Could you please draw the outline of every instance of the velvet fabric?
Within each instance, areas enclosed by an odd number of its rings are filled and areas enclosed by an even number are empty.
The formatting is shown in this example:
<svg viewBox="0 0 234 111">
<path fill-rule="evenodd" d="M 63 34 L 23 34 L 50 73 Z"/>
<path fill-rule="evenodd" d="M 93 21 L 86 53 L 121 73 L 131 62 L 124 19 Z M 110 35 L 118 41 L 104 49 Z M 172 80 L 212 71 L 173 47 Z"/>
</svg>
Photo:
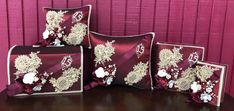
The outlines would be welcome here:
<svg viewBox="0 0 234 111">
<path fill-rule="evenodd" d="M 78 92 L 82 92 L 83 88 L 83 62 L 82 58 L 83 54 L 83 49 L 80 45 L 80 47 L 74 46 L 54 47 L 41 47 L 21 46 L 14 46 L 10 51 L 8 57 L 9 58 L 8 63 L 9 61 L 8 68 L 9 68 L 8 73 L 8 85 L 10 85 L 14 84 L 19 88 L 16 83 L 17 83 L 15 74 L 14 74 L 17 70 L 15 66 L 15 59 L 21 55 L 28 55 L 32 52 L 40 52 L 36 55 L 41 59 L 42 64 L 40 66 L 37 70 L 39 74 L 44 72 L 53 73 L 47 80 L 47 81 L 42 88 L 42 90 L 38 92 L 34 92 L 31 94 L 56 94 L 55 89 L 51 83 L 50 84 L 49 79 L 52 77 L 56 79 L 60 77 L 63 73 L 61 60 L 62 61 L 63 60 L 65 56 L 71 56 L 72 60 L 71 64 L 69 67 L 77 68 L 77 69 L 81 68 L 81 74 L 79 79 L 67 90 L 62 91 L 61 93 L 68 93 L 74 91 Z M 14 85 L 11 87 L 12 86 L 7 87 L 14 90 L 14 86 Z M 21 91 L 21 93 L 17 93 L 21 95 L 26 93 Z M 24 83 L 20 85 L 24 86 Z M 20 89 L 15 89 L 15 90 L 19 90 Z"/>
<path fill-rule="evenodd" d="M 113 36 L 103 35 L 95 32 L 91 32 L 90 35 L 92 50 L 92 52 L 93 76 L 96 69 L 97 70 L 100 67 L 106 67 L 106 66 L 115 64 L 116 68 L 116 71 L 115 76 L 111 85 L 124 85 L 131 86 L 142 89 L 151 89 L 153 88 L 151 74 L 151 55 L 152 45 L 154 38 L 154 33 L 148 33 L 139 35 L 129 36 Z M 99 64 L 95 65 L 95 50 L 96 46 L 101 45 L 105 45 L 106 43 L 107 42 L 112 42 L 112 47 L 113 47 L 115 51 L 113 55 L 111 56 L 111 60 L 106 62 L 103 64 Z M 141 62 L 144 63 L 148 63 L 148 69 L 147 67 L 146 75 L 139 81 L 138 82 L 131 85 L 126 84 L 125 80 L 124 79 L 128 74 L 129 72 L 133 71 L 133 67 L 139 63 Z M 104 85 L 100 79 L 95 79 L 96 77 L 92 76 L 94 77 L 94 81 L 90 84 L 91 88 L 96 86 L 99 85 Z M 137 48 L 139 44 L 143 44 L 140 46 L 144 47 L 144 50 L 142 54 L 141 52 L 140 58 L 137 52 Z"/>
</svg>

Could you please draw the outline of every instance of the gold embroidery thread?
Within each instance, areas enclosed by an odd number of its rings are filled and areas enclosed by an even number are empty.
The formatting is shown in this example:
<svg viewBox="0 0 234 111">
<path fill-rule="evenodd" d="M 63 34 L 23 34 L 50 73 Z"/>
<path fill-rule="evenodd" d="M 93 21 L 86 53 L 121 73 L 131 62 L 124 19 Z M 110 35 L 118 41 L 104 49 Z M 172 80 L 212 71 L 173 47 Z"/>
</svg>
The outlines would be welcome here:
<svg viewBox="0 0 234 111">
<path fill-rule="evenodd" d="M 97 45 L 94 49 L 95 58 L 94 60 L 96 64 L 95 63 L 96 67 L 98 64 L 103 64 L 103 66 L 105 62 L 112 61 L 111 57 L 114 53 L 115 55 L 115 49 L 116 48 L 112 47 L 112 45 L 115 41 L 114 40 L 110 42 L 108 41 L 104 44 L 106 45 L 101 44 Z"/>
<path fill-rule="evenodd" d="M 143 79 L 143 77 L 147 75 L 148 63 L 149 62 L 145 63 L 139 62 L 141 63 L 139 63 L 133 67 L 133 71 L 130 72 L 126 75 L 128 76 L 124 78 L 125 84 L 132 85 L 136 83 L 137 83 Z"/>
<path fill-rule="evenodd" d="M 78 81 L 78 80 L 81 76 L 82 70 L 81 72 L 81 68 L 77 69 L 77 68 L 70 67 L 72 68 L 68 68 L 68 69 L 63 71 L 62 76 L 61 75 L 58 79 L 52 78 L 50 79 L 50 83 L 52 84 L 55 89 L 56 92 L 61 92 L 65 90 L 67 90 L 71 87 L 72 87 L 73 84 Z"/>
<path fill-rule="evenodd" d="M 182 58 L 183 54 L 180 53 L 180 51 L 182 48 L 183 47 L 177 48 L 175 46 L 172 50 L 172 51 L 168 49 L 163 49 L 159 52 L 159 56 L 160 62 L 158 63 L 159 67 L 159 69 L 161 69 L 166 68 L 166 69 L 172 66 L 177 67 L 178 67 L 177 64 L 179 62 L 184 59 Z"/>
</svg>

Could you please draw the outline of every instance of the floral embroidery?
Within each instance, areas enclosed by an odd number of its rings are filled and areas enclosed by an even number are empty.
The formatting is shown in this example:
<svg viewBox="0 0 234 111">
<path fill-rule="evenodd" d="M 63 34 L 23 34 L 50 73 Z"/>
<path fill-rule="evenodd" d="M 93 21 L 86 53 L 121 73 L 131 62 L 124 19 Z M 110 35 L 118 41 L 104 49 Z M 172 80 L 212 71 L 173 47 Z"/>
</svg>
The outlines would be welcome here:
<svg viewBox="0 0 234 111">
<path fill-rule="evenodd" d="M 71 56 L 67 56 L 63 57 L 63 58 L 61 62 L 62 71 L 63 70 L 64 70 L 71 66 L 71 65 L 73 61 Z"/>
<path fill-rule="evenodd" d="M 174 67 L 178 67 L 177 64 L 179 62 L 184 59 L 182 59 L 183 53 L 182 55 L 179 51 L 183 48 L 181 47 L 179 48 L 173 48 L 172 51 L 168 49 L 163 49 L 159 52 L 159 56 L 160 62 L 158 63 L 159 67 L 159 69 L 161 69 L 166 68 L 166 69 L 172 66 Z"/>
<path fill-rule="evenodd" d="M 99 68 L 95 70 L 94 74 L 95 78 L 99 81 L 103 81 L 101 82 L 106 85 L 110 85 L 113 81 L 113 79 L 115 76 L 116 71 L 116 67 L 114 63 L 113 65 L 108 65 L 108 67 L 99 67 Z"/>
<path fill-rule="evenodd" d="M 203 94 L 202 92 L 200 99 L 205 103 L 206 103 L 212 100 L 212 99 L 211 95 L 210 95 L 205 92 Z"/>
<path fill-rule="evenodd" d="M 135 83 L 140 82 L 138 81 L 142 80 L 142 79 L 146 74 L 147 76 L 148 62 L 147 63 L 143 63 L 141 62 L 139 63 L 133 67 L 133 71 L 130 72 L 126 75 L 128 76 L 124 78 L 125 84 L 132 85 Z"/>
<path fill-rule="evenodd" d="M 54 87 L 56 92 L 60 92 L 66 90 L 67 90 L 76 82 L 77 82 L 81 75 L 81 68 L 77 69 L 78 68 L 74 68 L 72 67 L 68 69 L 63 71 L 62 76 L 61 75 L 58 79 L 52 78 L 50 79 L 50 83 L 53 84 L 53 88 Z"/>
<path fill-rule="evenodd" d="M 21 55 L 16 58 L 15 61 L 15 67 L 17 70 L 17 72 L 15 74 L 16 76 L 23 73 L 27 73 L 32 72 L 37 73 L 37 68 L 39 68 L 42 63 L 40 58 L 36 55 L 40 52 L 35 53 L 33 52 L 30 52 L 32 53 L 28 55 L 30 56 L 25 55 Z"/>
<path fill-rule="evenodd" d="M 190 68 L 186 69 L 186 70 L 182 72 L 182 77 L 176 80 L 175 83 L 175 88 L 178 88 L 179 91 L 185 91 L 189 89 L 190 89 L 190 87 L 193 82 L 194 80 L 195 82 L 196 77 L 195 79 L 195 74 L 193 73 L 195 73 L 193 68 Z"/>
<path fill-rule="evenodd" d="M 114 53 L 115 55 L 115 49 L 116 48 L 112 47 L 112 45 L 115 41 L 114 40 L 110 42 L 108 41 L 104 44 L 106 45 L 101 44 L 97 45 L 94 49 L 95 59 L 93 60 L 97 63 L 95 65 L 99 64 L 103 64 L 103 66 L 105 62 L 112 61 L 111 57 Z"/>
<path fill-rule="evenodd" d="M 83 15 L 82 11 L 78 11 L 72 15 L 72 23 L 76 23 L 81 21 L 83 17 Z"/>
<path fill-rule="evenodd" d="M 82 23 L 76 23 L 71 29 L 71 33 L 69 33 L 67 37 L 66 35 L 63 39 L 68 45 L 76 45 L 80 44 L 83 40 L 85 35 L 86 35 L 87 31 L 87 25 Z"/>
<path fill-rule="evenodd" d="M 215 70 L 219 70 L 220 69 L 215 69 L 207 66 L 207 65 L 203 66 L 197 66 L 196 69 L 196 75 L 202 82 L 206 81 L 206 79 L 210 78 L 213 74 Z"/>
<path fill-rule="evenodd" d="M 46 22 L 47 20 L 46 29 L 49 31 L 54 30 L 54 28 L 59 28 L 60 26 L 60 24 L 63 20 L 64 14 L 68 12 L 66 11 L 61 11 L 61 10 L 57 12 L 55 11 L 48 11 L 46 15 Z"/>
<path fill-rule="evenodd" d="M 201 91 L 201 85 L 197 82 L 194 81 L 191 85 L 191 90 L 192 88 L 193 93 L 197 93 L 200 89 Z"/>
<path fill-rule="evenodd" d="M 136 50 L 136 54 L 139 59 L 142 55 L 143 55 L 144 51 L 145 48 L 143 44 L 142 43 L 138 45 L 137 44 Z"/>
</svg>

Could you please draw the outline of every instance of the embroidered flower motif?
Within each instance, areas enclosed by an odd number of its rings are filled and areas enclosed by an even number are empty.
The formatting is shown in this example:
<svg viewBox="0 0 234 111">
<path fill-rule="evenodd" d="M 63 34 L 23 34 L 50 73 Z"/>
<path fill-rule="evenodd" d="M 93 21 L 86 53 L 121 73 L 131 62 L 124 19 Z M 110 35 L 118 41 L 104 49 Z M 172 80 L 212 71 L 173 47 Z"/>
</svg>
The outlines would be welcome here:
<svg viewBox="0 0 234 111">
<path fill-rule="evenodd" d="M 166 77 L 168 79 L 172 78 L 170 77 L 172 76 L 165 71 L 167 70 L 161 69 L 163 70 L 159 70 L 157 74 L 159 77 Z"/>
<path fill-rule="evenodd" d="M 174 80 L 170 80 L 168 83 L 168 87 L 171 88 L 173 88 L 175 81 Z"/>
<path fill-rule="evenodd" d="M 26 84 L 32 84 L 34 81 L 34 79 L 36 75 L 36 73 L 32 72 L 25 74 L 23 78 L 23 83 Z"/>
<path fill-rule="evenodd" d="M 35 52 L 30 52 L 32 53 L 28 55 L 30 56 L 25 55 L 21 55 L 16 58 L 15 61 L 15 66 L 17 70 L 17 72 L 15 74 L 16 76 L 22 73 L 34 72 L 37 73 L 37 68 L 39 68 L 42 63 L 40 58 L 36 55 L 40 52 L 34 53 Z"/>
<path fill-rule="evenodd" d="M 182 55 L 179 51 L 183 48 L 173 48 L 172 51 L 168 49 L 163 49 L 159 52 L 159 56 L 160 62 L 158 63 L 159 67 L 159 69 L 161 69 L 166 68 L 166 69 L 172 66 L 174 67 L 178 67 L 177 64 L 179 62 L 184 59 L 182 59 L 183 53 Z"/>
<path fill-rule="evenodd" d="M 143 44 L 142 43 L 138 45 L 137 44 L 136 50 L 136 54 L 139 59 L 142 55 L 143 55 L 144 51 L 145 48 Z"/>
<path fill-rule="evenodd" d="M 45 30 L 43 33 L 43 39 L 47 39 L 49 37 L 50 33 L 48 30 Z"/>
<path fill-rule="evenodd" d="M 195 77 L 194 71 L 193 68 L 190 68 L 186 69 L 186 70 L 182 72 L 182 74 L 181 78 L 180 78 L 175 81 L 175 88 L 178 88 L 179 91 L 184 91 L 189 90 L 191 85 L 196 78 Z"/>
<path fill-rule="evenodd" d="M 133 67 L 133 71 L 130 72 L 126 75 L 128 76 L 124 78 L 125 84 L 132 85 L 142 80 L 142 79 L 146 74 L 147 76 L 148 62 L 147 63 L 143 63 L 141 62 L 139 63 Z"/>
<path fill-rule="evenodd" d="M 94 75 L 96 79 L 97 77 L 97 80 L 101 82 L 105 85 L 110 85 L 112 83 L 115 76 L 116 71 L 116 67 L 114 63 L 113 65 L 109 65 L 106 67 L 99 67 L 99 68 L 95 70 Z"/>
<path fill-rule="evenodd" d="M 205 103 L 206 103 L 212 100 L 212 99 L 211 95 L 205 92 L 201 94 L 200 99 Z"/>
<path fill-rule="evenodd" d="M 77 69 L 78 68 L 74 68 L 72 67 L 64 71 L 62 75 L 57 79 L 53 78 L 50 79 L 50 83 L 53 84 L 53 88 L 54 87 L 56 92 L 60 92 L 66 90 L 67 90 L 76 82 L 77 82 L 80 77 L 81 73 L 81 68 Z"/>
<path fill-rule="evenodd" d="M 99 67 L 95 72 L 97 78 L 103 78 L 108 75 L 110 74 L 101 67 Z"/>
<path fill-rule="evenodd" d="M 76 23 L 71 29 L 71 33 L 69 33 L 69 35 L 64 37 L 63 40 L 69 45 L 77 45 L 81 43 L 83 41 L 84 37 L 87 33 L 87 25 L 82 23 Z"/>
<path fill-rule="evenodd" d="M 191 88 L 194 94 L 195 93 L 197 93 L 200 89 L 201 91 L 201 85 L 196 82 L 194 82 L 191 84 Z"/>
<path fill-rule="evenodd" d="M 48 31 L 53 30 L 55 29 L 53 28 L 59 28 L 60 26 L 60 24 L 63 20 L 64 14 L 68 12 L 66 11 L 57 11 L 59 12 L 53 11 L 48 11 L 46 15 L 46 22 L 47 20 L 46 28 Z"/>
<path fill-rule="evenodd" d="M 107 85 L 110 85 L 113 81 L 113 77 L 111 76 L 109 77 L 107 77 L 106 80 L 105 80 Z"/>
<path fill-rule="evenodd" d="M 215 69 L 212 69 L 212 68 L 205 65 L 206 66 L 197 66 L 196 69 L 197 73 L 196 71 L 196 75 L 202 82 L 206 81 L 206 79 L 210 78 L 213 74 Z"/>
<path fill-rule="evenodd" d="M 95 65 L 99 64 L 103 64 L 103 66 L 105 62 L 112 61 L 111 57 L 114 53 L 115 55 L 115 49 L 116 48 L 112 47 L 112 45 L 115 41 L 114 40 L 110 42 L 108 41 L 104 44 L 106 45 L 101 44 L 97 45 L 94 49 L 95 59 L 93 60 L 97 63 Z"/>
<path fill-rule="evenodd" d="M 33 86 L 33 91 L 41 91 L 42 89 L 42 85 L 38 85 L 34 87 Z"/>
</svg>

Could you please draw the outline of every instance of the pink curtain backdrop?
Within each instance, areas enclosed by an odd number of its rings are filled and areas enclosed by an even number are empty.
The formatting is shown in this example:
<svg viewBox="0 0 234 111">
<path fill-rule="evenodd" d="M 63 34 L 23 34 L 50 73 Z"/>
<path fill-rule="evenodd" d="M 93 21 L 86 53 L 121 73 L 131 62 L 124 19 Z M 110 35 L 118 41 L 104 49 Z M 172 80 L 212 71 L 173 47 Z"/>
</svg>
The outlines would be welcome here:
<svg viewBox="0 0 234 111">
<path fill-rule="evenodd" d="M 10 47 L 16 44 L 21 45 L 31 45 L 40 39 L 45 27 L 45 22 L 42 7 L 54 7 L 58 8 L 75 7 L 79 7 L 88 4 L 92 4 L 93 6 L 91 24 L 91 30 L 106 34 L 115 35 L 126 35 L 137 34 L 152 31 L 156 32 L 156 41 L 163 41 L 194 44 L 204 46 L 206 47 L 206 60 L 229 65 L 228 76 L 226 83 L 226 92 L 234 97 L 234 63 L 234 12 L 233 14 L 234 6 L 234 0 L 0 0 L 0 43 L 1 47 L 0 56 L 0 91 L 5 88 L 7 81 L 7 52 Z"/>
</svg>

